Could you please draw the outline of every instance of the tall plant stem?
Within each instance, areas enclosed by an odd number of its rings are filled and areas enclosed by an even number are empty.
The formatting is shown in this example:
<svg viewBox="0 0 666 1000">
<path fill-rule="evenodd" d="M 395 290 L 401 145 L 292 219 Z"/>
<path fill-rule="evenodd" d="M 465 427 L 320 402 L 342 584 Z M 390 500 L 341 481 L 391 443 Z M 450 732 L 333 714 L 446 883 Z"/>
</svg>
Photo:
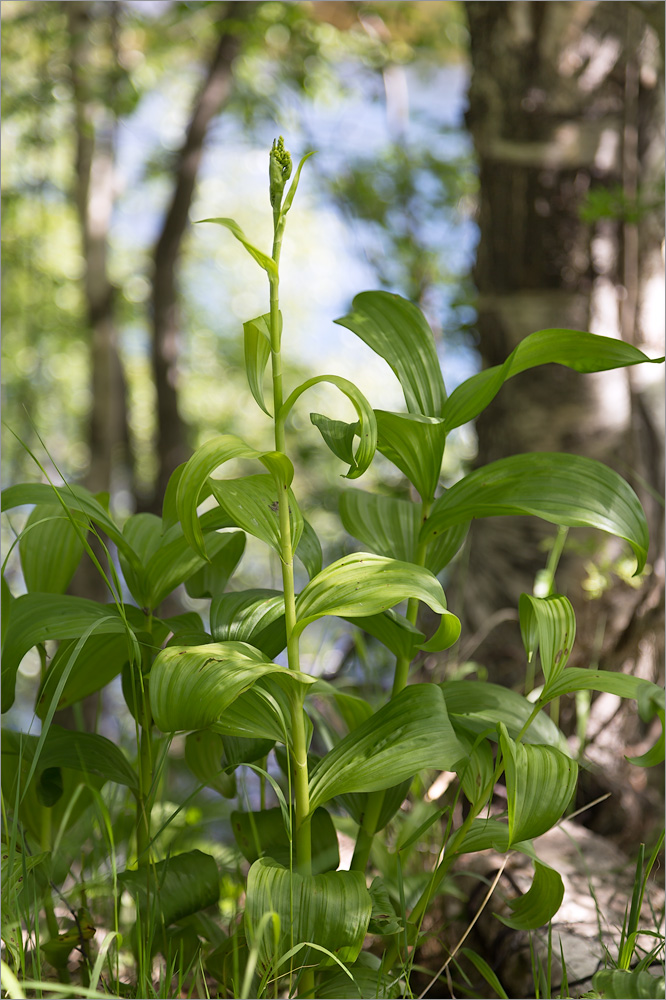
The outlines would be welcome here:
<svg viewBox="0 0 666 1000">
<path fill-rule="evenodd" d="M 351 870 L 365 871 L 384 800 L 385 791 L 369 793 L 351 864 Z M 407 656 L 397 656 L 391 699 L 397 696 L 405 687 L 407 683 L 411 659 Z M 419 602 L 417 598 L 409 598 L 406 617 L 415 626 L 417 619 Z M 427 543 L 419 543 L 413 558 L 414 565 L 425 566 Z M 426 520 L 432 504 L 432 500 L 422 502 L 421 509 L 422 523 Z"/>
<path fill-rule="evenodd" d="M 152 724 L 152 716 L 147 691 L 140 691 L 141 699 L 140 730 L 139 735 L 139 793 L 137 797 L 136 832 L 137 862 L 139 866 L 147 866 L 150 862 L 151 828 L 151 789 L 153 777 L 153 751 L 151 734 Z M 152 613 L 147 616 L 147 630 L 152 634 Z M 143 656 L 147 658 L 150 654 L 145 648 Z M 143 673 L 147 675 L 146 668 Z"/>
<path fill-rule="evenodd" d="M 291 701 L 292 759 L 294 774 L 296 861 L 301 874 L 311 875 L 311 830 L 307 749 L 303 709 L 303 694 L 293 693 Z M 279 514 L 282 574 L 285 610 L 288 664 L 290 669 L 300 670 L 299 640 L 294 630 L 296 620 L 293 560 L 294 556 L 291 532 L 288 489 L 286 485 L 279 498 Z M 284 419 L 281 414 L 283 399 L 280 316 L 279 311 L 279 277 L 270 275 L 270 327 L 276 450 L 286 454 Z M 272 256 L 278 268 L 284 222 L 276 212 L 274 218 L 274 239 Z M 302 972 L 299 988 L 299 997 L 314 997 L 314 970 L 306 969 Z"/>
</svg>

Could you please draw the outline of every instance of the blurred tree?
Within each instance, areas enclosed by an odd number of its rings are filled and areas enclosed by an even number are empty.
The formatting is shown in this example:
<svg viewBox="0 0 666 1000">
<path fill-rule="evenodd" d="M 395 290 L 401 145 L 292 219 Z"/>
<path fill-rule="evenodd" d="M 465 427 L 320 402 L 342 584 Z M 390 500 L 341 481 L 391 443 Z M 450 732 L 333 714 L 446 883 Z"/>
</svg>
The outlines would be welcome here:
<svg viewBox="0 0 666 1000">
<path fill-rule="evenodd" d="M 479 347 L 485 367 L 501 363 L 524 335 L 542 328 L 569 327 L 627 339 L 656 357 L 663 353 L 663 63 L 659 37 L 644 15 L 663 17 L 663 4 L 584 2 L 466 2 L 471 38 L 472 73 L 468 118 L 479 162 L 479 243 L 474 277 L 478 290 Z M 663 490 L 659 369 L 582 378 L 557 365 L 517 375 L 477 422 L 480 463 L 528 449 L 580 452 L 610 463 L 633 482 L 651 521 L 651 572 L 637 590 L 618 580 L 623 573 L 618 551 L 601 548 L 597 536 L 587 554 L 571 545 L 558 578 L 560 588 L 606 591 L 581 617 L 577 656 L 582 665 L 601 659 L 605 667 L 632 664 L 633 671 L 655 670 L 663 610 L 663 513 L 658 499 Z M 520 591 L 531 590 L 535 572 L 534 543 L 554 534 L 548 527 L 536 534 L 519 519 L 490 519 L 474 523 L 469 565 L 475 591 L 467 593 L 465 611 L 473 628 L 482 632 L 502 608 L 515 608 Z M 495 628 L 474 655 L 504 680 L 515 681 L 523 676 L 524 658 L 515 626 Z"/>
</svg>

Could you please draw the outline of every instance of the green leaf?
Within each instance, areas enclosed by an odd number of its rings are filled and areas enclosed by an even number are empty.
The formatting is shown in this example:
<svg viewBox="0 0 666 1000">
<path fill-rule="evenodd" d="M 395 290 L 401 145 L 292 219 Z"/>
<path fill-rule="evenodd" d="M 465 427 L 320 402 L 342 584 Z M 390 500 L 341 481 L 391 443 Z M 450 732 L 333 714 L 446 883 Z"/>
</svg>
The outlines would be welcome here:
<svg viewBox="0 0 666 1000">
<path fill-rule="evenodd" d="M 342 793 L 376 791 L 395 785 L 426 767 L 451 770 L 464 752 L 450 724 L 444 699 L 437 685 L 421 684 L 408 687 L 352 732 L 324 756 L 312 772 L 310 782 L 310 803 L 311 809 Z"/>
<path fill-rule="evenodd" d="M 82 486 L 72 485 L 57 487 L 40 483 L 13 485 L 4 490 L 1 495 L 3 512 L 17 506 L 28 505 L 52 504 L 55 500 L 60 503 L 61 509 L 66 509 L 72 512 L 80 512 L 100 527 L 138 571 L 140 568 L 140 562 L 118 527 L 98 498 Z"/>
<path fill-rule="evenodd" d="M 375 825 L 375 832 L 379 832 L 387 825 L 397 812 L 408 795 L 413 778 L 411 775 L 396 785 L 392 785 L 385 789 L 381 809 Z M 358 825 L 362 824 L 369 797 L 369 793 L 348 793 L 340 795 L 336 799 L 346 810 Z"/>
<path fill-rule="evenodd" d="M 224 748 L 224 764 L 228 773 L 240 765 L 246 763 L 250 764 L 263 758 L 273 749 L 275 741 L 271 740 L 227 736 L 222 737 Z M 248 694 L 252 694 L 251 690 Z"/>
<path fill-rule="evenodd" d="M 127 786 L 134 792 L 138 792 L 138 778 L 123 752 L 113 742 L 99 735 L 63 729 L 52 724 L 43 742 L 36 771 L 38 775 L 48 769 L 57 768 L 65 768 L 100 777 Z M 25 762 L 32 762 L 37 749 L 37 742 L 23 739 L 21 747 L 9 745 L 5 752 L 10 755 L 20 753 Z"/>
<path fill-rule="evenodd" d="M 368 930 L 370 934 L 393 935 L 402 931 L 403 926 L 397 915 L 394 907 L 391 901 L 387 887 L 381 877 L 375 877 L 369 887 L 369 891 L 372 901 L 372 914 Z"/>
<path fill-rule="evenodd" d="M 310 151 L 303 156 L 300 161 L 293 179 L 283 202 L 280 214 L 282 218 L 287 214 L 293 202 L 300 178 L 302 169 L 305 163 L 311 156 L 315 154 L 315 151 Z"/>
<path fill-rule="evenodd" d="M 33 594 L 19 596 L 12 604 L 11 616 L 5 636 L 2 651 L 2 712 L 7 711 L 14 703 L 16 673 L 24 656 L 32 647 L 50 639 L 62 640 L 81 637 L 93 624 L 98 634 L 127 633 L 127 628 L 115 605 L 102 605 L 90 600 L 67 595 Z"/>
<path fill-rule="evenodd" d="M 129 660 L 129 651 L 126 635 L 93 635 L 85 643 L 70 668 L 68 676 L 60 696 L 56 710 L 61 710 L 102 689 L 118 675 Z M 39 689 L 35 706 L 35 713 L 42 721 L 48 712 L 52 697 L 63 674 L 68 667 L 76 642 L 73 640 L 61 642 L 53 658 Z"/>
<path fill-rule="evenodd" d="M 387 362 L 395 373 L 402 387 L 409 412 L 439 418 L 444 410 L 446 394 L 432 333 L 420 310 L 405 298 L 383 291 L 373 291 L 359 294 L 352 300 L 352 312 L 334 322 L 351 330 Z"/>
<path fill-rule="evenodd" d="M 282 551 L 279 518 L 279 491 L 272 476 L 264 474 L 250 476 L 229 480 L 210 480 L 213 495 L 220 505 L 241 528 L 271 546 L 279 555 Z M 288 497 L 291 529 L 292 545 L 295 550 L 303 529 L 303 518 L 292 491 L 288 489 Z"/>
<path fill-rule="evenodd" d="M 318 574 L 322 568 L 323 558 L 321 546 L 319 539 L 313 528 L 307 519 L 303 518 L 303 531 L 296 550 L 296 554 L 302 563 L 310 578 Z"/>
<path fill-rule="evenodd" d="M 243 532 L 228 532 L 207 537 L 207 547 L 211 555 L 210 562 L 206 563 L 192 575 L 185 579 L 185 588 L 189 596 L 196 599 L 213 598 L 223 591 L 241 559 L 245 549 L 246 537 Z"/>
<path fill-rule="evenodd" d="M 502 923 L 516 930 L 534 930 L 547 924 L 555 916 L 561 905 L 564 894 L 563 880 L 557 871 L 539 861 L 534 861 L 535 873 L 531 887 L 526 893 L 515 899 L 507 901 L 513 915 L 509 917 L 495 914 Z"/>
<path fill-rule="evenodd" d="M 430 502 L 433 498 L 438 485 L 446 438 L 444 422 L 439 418 L 413 413 L 406 414 L 375 410 L 378 430 L 378 450 L 401 471 L 414 486 L 422 500 Z"/>
<path fill-rule="evenodd" d="M 355 466 L 354 449 L 354 439 L 358 431 L 358 422 L 350 423 L 329 418 L 321 414 L 313 412 L 309 414 L 311 422 L 319 430 L 325 442 L 334 455 L 351 467 Z"/>
<path fill-rule="evenodd" d="M 290 851 L 290 839 L 284 824 L 281 807 L 252 812 L 233 811 L 231 815 L 231 826 L 237 844 L 244 857 L 252 863 L 262 856 L 267 856 L 288 868 L 292 865 L 296 867 L 295 853 Z M 316 875 L 329 871 L 335 871 L 340 863 L 337 835 L 330 815 L 326 809 L 320 808 L 313 813 L 311 823 L 312 845 L 312 874 Z"/>
<path fill-rule="evenodd" d="M 235 777 L 226 773 L 223 766 L 223 758 L 225 750 L 222 736 L 209 730 L 201 730 L 187 734 L 185 741 L 185 760 L 189 768 L 197 779 L 203 784 L 215 790 L 224 797 L 233 798 L 236 793 L 236 784 Z"/>
<path fill-rule="evenodd" d="M 166 926 L 218 903 L 220 891 L 218 869 L 213 857 L 198 850 L 172 856 L 151 866 L 120 873 L 118 877 L 119 889 L 128 891 L 136 900 L 143 919 L 147 919 L 149 909 L 158 926 L 162 923 Z"/>
<path fill-rule="evenodd" d="M 596 460 L 572 454 L 531 452 L 502 459 L 475 470 L 446 491 L 435 503 L 421 533 L 421 541 L 428 541 L 452 525 L 475 518 L 499 515 L 534 515 L 558 525 L 592 527 L 617 535 L 629 542 L 638 560 L 637 573 L 643 570 L 647 554 L 648 532 L 646 519 L 639 501 L 631 487 L 615 472 Z"/>
<path fill-rule="evenodd" d="M 210 610 L 210 625 L 214 639 L 220 643 L 231 640 L 248 643 L 260 650 L 271 660 L 286 647 L 286 630 L 284 616 L 284 598 L 281 592 L 265 589 L 252 589 L 225 594 L 213 601 Z"/>
<path fill-rule="evenodd" d="M 211 728 L 227 737 L 288 743 L 291 730 L 291 703 L 288 693 L 268 676 L 260 686 L 256 685 L 242 694 L 225 710 L 224 714 Z"/>
<path fill-rule="evenodd" d="M 79 530 L 74 526 L 60 504 L 56 503 L 37 505 L 29 515 L 19 540 L 19 550 L 23 575 L 28 592 L 39 592 L 64 594 L 84 553 L 83 539 L 87 533 L 87 523 L 80 513 L 71 514 L 79 524 Z"/>
<path fill-rule="evenodd" d="M 305 942 L 327 947 L 343 962 L 353 962 L 361 951 L 373 906 L 361 872 L 344 871 L 305 876 L 290 871 L 268 858 L 261 858 L 252 865 L 248 874 L 245 919 L 246 937 L 252 942 L 253 930 L 257 928 L 264 914 L 274 912 L 278 914 L 280 922 L 277 956 L 281 956 L 295 945 Z M 258 944 L 261 962 L 267 966 L 274 957 L 265 937 Z M 305 952 L 298 959 L 307 965 L 315 957 Z"/>
<path fill-rule="evenodd" d="M 539 836 L 554 826 L 570 802 L 576 787 L 578 770 L 577 764 L 573 759 L 552 746 L 518 743 L 511 739 L 504 724 L 500 722 L 498 726 L 500 744 L 504 760 L 508 805 L 510 845 Z"/>
<path fill-rule="evenodd" d="M 482 805 L 486 789 L 490 787 L 494 772 L 494 762 L 492 749 L 488 740 L 468 735 L 457 730 L 458 737 L 466 750 L 465 757 L 456 769 L 460 779 L 463 792 L 472 805 Z"/>
<path fill-rule="evenodd" d="M 546 683 L 556 678 L 564 670 L 573 646 L 576 630 L 576 622 L 575 613 L 570 601 L 562 595 L 553 595 L 542 598 L 521 593 L 519 604 L 520 626 L 524 646 L 530 663 L 535 653 L 539 648 L 542 667 Z"/>
<path fill-rule="evenodd" d="M 534 705 L 521 695 L 503 686 L 485 682 L 460 680 L 443 682 L 440 686 L 444 694 L 450 719 L 455 729 L 459 727 L 476 734 L 487 733 L 494 736 L 498 722 L 503 722 L 512 737 L 517 737 L 533 711 Z M 544 712 L 540 712 L 530 725 L 523 738 L 526 742 L 546 744 L 567 750 L 566 740 L 558 728 Z"/>
<path fill-rule="evenodd" d="M 171 646 L 161 650 L 154 662 L 150 677 L 150 696 L 153 715 L 156 724 L 163 732 L 190 731 L 208 728 L 218 722 L 235 699 L 268 674 L 280 675 L 287 684 L 310 684 L 314 678 L 267 661 L 265 654 L 243 642 L 224 642 L 197 646 Z"/>
<path fill-rule="evenodd" d="M 404 616 L 391 609 L 375 615 L 359 617 L 350 616 L 345 619 L 379 640 L 396 656 L 407 657 L 411 660 L 425 640 L 425 635 L 418 629 Z"/>
<path fill-rule="evenodd" d="M 227 228 L 244 247 L 257 263 L 268 273 L 269 277 L 278 278 L 278 268 L 272 258 L 257 248 L 248 240 L 240 226 L 232 219 L 218 217 L 200 220 L 195 220 L 199 223 L 213 223 Z"/>
<path fill-rule="evenodd" d="M 297 399 L 308 389 L 317 384 L 329 383 L 335 386 L 350 400 L 359 418 L 356 433 L 359 437 L 359 445 L 350 462 L 347 454 L 344 460 L 351 466 L 345 478 L 354 479 L 362 475 L 370 465 L 377 446 L 377 430 L 374 412 L 366 398 L 352 382 L 339 376 L 329 375 L 312 377 L 295 389 L 284 402 L 279 415 L 280 421 L 285 421 Z M 326 418 L 316 414 L 321 424 Z M 330 434 L 331 421 L 325 425 Z"/>
<path fill-rule="evenodd" d="M 350 732 L 367 720 L 373 713 L 371 706 L 361 697 L 340 690 L 332 684 L 319 677 L 315 684 L 310 687 L 308 695 L 333 698 L 337 709 L 345 724 Z"/>
<path fill-rule="evenodd" d="M 386 1000 L 400 996 L 400 985 L 395 976 L 383 970 L 381 961 L 370 952 L 362 951 L 356 962 L 346 967 L 353 977 L 353 979 L 340 970 L 323 971 L 319 973 L 316 994 L 319 1000 L 361 1000 L 368 997 Z"/>
<path fill-rule="evenodd" d="M 460 953 L 468 959 L 488 984 L 501 1000 L 509 1000 L 508 995 L 502 986 L 498 978 L 492 969 L 482 957 L 472 950 L 468 948 L 461 948 Z"/>
<path fill-rule="evenodd" d="M 431 609 L 443 614 L 446 610 L 444 593 L 437 579 L 427 570 L 412 564 L 369 553 L 353 553 L 331 564 L 309 582 L 296 600 L 296 633 L 300 634 L 309 623 L 325 615 L 344 617 L 365 617 L 377 614 L 410 597 L 415 597 L 425 602 Z"/>
<path fill-rule="evenodd" d="M 340 494 L 339 504 L 341 519 L 345 530 L 378 555 L 399 559 L 405 562 L 412 562 L 415 557 L 420 518 L 417 506 L 410 502 L 393 497 L 370 493 L 357 489 L 349 489 Z"/>
<path fill-rule="evenodd" d="M 270 314 L 265 314 L 243 324 L 244 334 L 244 349 L 245 367 L 252 395 L 262 410 L 269 416 L 271 415 L 265 404 L 263 388 L 263 378 L 266 366 L 271 352 L 270 333 Z M 282 329 L 282 317 L 279 313 L 280 333 Z"/>
<path fill-rule="evenodd" d="M 179 475 L 176 488 L 176 508 L 185 538 L 204 560 L 208 559 L 204 543 L 202 529 L 197 516 L 197 506 L 211 491 L 209 476 L 217 468 L 232 458 L 249 458 L 261 461 L 281 487 L 288 488 L 293 478 L 293 467 L 287 457 L 277 452 L 260 452 L 250 447 L 235 435 L 220 435 L 205 443 L 190 458 Z"/>
<path fill-rule="evenodd" d="M 473 376 L 456 388 L 449 398 L 443 410 L 447 432 L 475 418 L 490 402 L 508 379 L 525 370 L 545 363 L 558 363 L 582 373 L 596 372 L 648 362 L 657 362 L 664 359 L 650 359 L 633 345 L 621 340 L 599 336 L 586 332 L 564 329 L 547 329 L 530 334 L 521 341 L 503 364 L 489 368 Z"/>
<path fill-rule="evenodd" d="M 592 981 L 594 989 L 608 1000 L 658 1000 L 664 996 L 664 989 L 665 983 L 664 976 L 655 976 L 645 969 L 639 969 L 632 971 L 617 969 L 604 969 L 594 974 Z"/>
</svg>

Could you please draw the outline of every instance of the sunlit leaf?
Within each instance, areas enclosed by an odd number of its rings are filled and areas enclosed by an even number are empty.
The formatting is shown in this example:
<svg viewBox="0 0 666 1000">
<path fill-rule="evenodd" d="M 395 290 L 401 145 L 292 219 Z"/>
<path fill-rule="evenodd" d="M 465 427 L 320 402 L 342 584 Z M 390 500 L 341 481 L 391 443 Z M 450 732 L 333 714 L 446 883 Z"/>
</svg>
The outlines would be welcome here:
<svg viewBox="0 0 666 1000">
<path fill-rule="evenodd" d="M 620 969 L 604 969 L 595 973 L 592 980 L 593 988 L 601 994 L 607 1000 L 626 1000 L 631 997 L 635 1000 L 660 1000 L 664 995 L 665 980 L 663 975 L 654 975 L 646 969 L 637 969 L 632 971 Z"/>
<path fill-rule="evenodd" d="M 213 496 L 239 527 L 270 545 L 276 552 L 281 553 L 281 541 L 279 515 L 279 491 L 272 476 L 264 474 L 249 476 L 228 480 L 210 480 Z M 296 548 L 303 529 L 303 518 L 292 491 L 288 490 L 288 498 L 291 530 L 292 546 Z"/>
<path fill-rule="evenodd" d="M 528 931 L 537 929 L 547 924 L 553 918 L 560 908 L 564 894 L 564 885 L 560 874 L 548 865 L 535 861 L 535 872 L 532 884 L 527 892 L 507 902 L 512 911 L 512 917 L 495 914 L 502 923 L 516 930 Z"/>
<path fill-rule="evenodd" d="M 369 553 L 354 553 L 336 561 L 311 580 L 298 597 L 296 603 L 296 631 L 300 633 L 309 623 L 325 615 L 344 617 L 362 617 L 377 614 L 410 597 L 418 598 L 442 615 L 446 610 L 444 593 L 437 579 L 427 570 L 412 564 Z"/>
<path fill-rule="evenodd" d="M 261 858 L 252 865 L 248 876 L 245 921 L 246 935 L 250 943 L 263 915 L 271 911 L 277 913 L 280 919 L 280 929 L 276 955 L 281 956 L 294 946 L 302 942 L 309 942 L 326 947 L 343 962 L 352 962 L 359 956 L 373 908 L 363 873 L 346 871 L 304 876 L 288 870 L 269 858 Z M 265 937 L 258 943 L 262 963 L 267 964 L 274 958 L 272 950 Z M 299 954 L 298 964 L 317 961 L 316 953 L 305 951 Z"/>
<path fill-rule="evenodd" d="M 270 335 L 270 314 L 265 314 L 243 324 L 244 334 L 244 349 L 245 367 L 252 395 L 262 410 L 269 416 L 271 415 L 265 404 L 263 388 L 263 378 L 266 366 L 271 352 Z M 282 329 L 282 317 L 279 313 L 280 333 Z"/>
<path fill-rule="evenodd" d="M 186 853 L 175 855 L 149 866 L 120 873 L 118 877 L 119 889 L 128 891 L 136 900 L 144 920 L 150 915 L 158 926 L 163 922 L 165 926 L 217 903 L 220 892 L 218 868 L 213 857 L 198 850 L 194 850 Z"/>
<path fill-rule="evenodd" d="M 503 686 L 481 681 L 446 681 L 440 685 L 444 694 L 450 719 L 455 728 L 462 726 L 465 730 L 478 734 L 488 731 L 489 735 L 494 736 L 498 722 L 503 722 L 512 737 L 516 738 L 530 716 L 535 706 L 521 695 Z M 567 744 L 563 735 L 545 712 L 540 712 L 530 725 L 523 738 L 526 742 L 546 744 L 566 750 Z"/>
<path fill-rule="evenodd" d="M 420 310 L 405 298 L 383 291 L 373 291 L 359 294 L 353 299 L 351 312 L 335 322 L 353 331 L 390 365 L 401 384 L 409 412 L 434 417 L 441 417 L 446 399 L 446 394 L 432 333 Z"/>
<path fill-rule="evenodd" d="M 504 760 L 507 795 L 510 844 L 540 836 L 555 825 L 570 802 L 576 786 L 578 770 L 577 764 L 573 759 L 552 746 L 520 743 L 512 740 L 503 724 L 499 722 L 500 744 Z"/>
<path fill-rule="evenodd" d="M 271 277 L 278 278 L 278 271 L 277 266 L 271 257 L 260 250 L 249 241 L 240 226 L 232 219 L 218 217 L 200 220 L 195 220 L 199 223 L 213 223 L 227 228 L 244 247 L 253 258 Z"/>
<path fill-rule="evenodd" d="M 350 463 L 347 456 L 346 459 L 350 467 L 345 478 L 354 479 L 362 475 L 370 465 L 376 449 L 377 441 L 377 430 L 374 412 L 366 398 L 352 382 L 339 376 L 329 375 L 312 377 L 295 389 L 284 402 L 279 415 L 280 420 L 285 420 L 298 398 L 312 386 L 323 383 L 329 383 L 335 386 L 350 400 L 358 416 L 358 425 L 356 432 L 359 438 L 359 443 Z M 319 415 L 320 424 L 328 419 Z"/>
<path fill-rule="evenodd" d="M 348 489 L 340 494 L 339 505 L 342 523 L 346 531 L 376 553 L 383 556 L 410 562 L 414 559 L 420 522 L 419 511 L 415 504 L 398 498 L 371 493 L 358 489 Z"/>
<path fill-rule="evenodd" d="M 243 642 L 225 642 L 196 646 L 171 646 L 161 650 L 154 662 L 150 677 L 150 700 L 155 723 L 163 732 L 190 731 L 208 728 L 219 720 L 236 698 L 268 674 L 281 674 L 286 684 L 308 684 L 314 681 L 308 676 L 270 662 L 260 651 Z"/>
<path fill-rule="evenodd" d="M 8 711 L 14 701 L 16 672 L 25 654 L 34 646 L 51 639 L 61 640 L 81 637 L 94 624 L 97 634 L 126 633 L 127 628 L 115 605 L 102 605 L 90 600 L 66 595 L 40 594 L 26 594 L 16 599 L 12 604 L 10 621 L 5 635 L 2 652 L 2 712 Z"/>
<path fill-rule="evenodd" d="M 324 756 L 310 776 L 310 804 L 312 809 L 337 795 L 350 792 L 375 791 L 387 788 L 428 767 L 444 770 L 452 769 L 464 752 L 450 724 L 444 699 L 439 688 L 428 683 L 408 687 L 353 731 Z"/>
<path fill-rule="evenodd" d="M 475 518 L 499 515 L 534 515 L 558 525 L 592 527 L 617 535 L 629 542 L 638 560 L 637 573 L 643 569 L 647 555 L 648 537 L 647 523 L 640 503 L 631 487 L 614 471 L 596 460 L 572 454 L 531 452 L 508 457 L 484 466 L 467 475 L 436 500 L 421 535 L 422 541 L 428 541 L 455 524 Z"/>
<path fill-rule="evenodd" d="M 258 459 L 271 473 L 279 485 L 288 488 L 293 478 L 293 467 L 287 457 L 277 452 L 259 452 L 234 435 L 220 435 L 202 445 L 190 458 L 179 475 L 176 488 L 176 508 L 185 538 L 204 560 L 208 558 L 204 544 L 203 533 L 197 514 L 197 506 L 211 491 L 210 474 L 221 465 L 234 458 L 245 458 Z"/>
<path fill-rule="evenodd" d="M 521 341 L 503 364 L 486 369 L 466 380 L 452 392 L 443 410 L 447 432 L 475 418 L 492 400 L 506 380 L 523 371 L 541 364 L 558 363 L 582 373 L 602 371 L 661 359 L 650 359 L 637 348 L 623 340 L 604 337 L 581 331 L 565 329 L 547 329 L 530 334 Z"/>
<path fill-rule="evenodd" d="M 382 410 L 375 410 L 378 430 L 378 449 L 384 456 L 401 470 L 418 492 L 422 500 L 429 501 L 433 499 L 438 485 L 446 437 L 444 422 L 440 419 L 415 413 L 395 413 Z"/>
<path fill-rule="evenodd" d="M 296 868 L 296 857 L 285 826 L 281 808 L 251 812 L 234 811 L 231 815 L 231 826 L 236 842 L 244 857 L 252 863 L 262 856 L 269 857 L 287 868 L 291 867 Z M 340 861 L 337 834 L 329 813 L 323 808 L 318 808 L 313 814 L 311 821 L 312 853 L 312 875 L 338 869 Z"/>
<path fill-rule="evenodd" d="M 546 684 L 554 679 L 564 670 L 573 646 L 576 630 L 576 622 L 575 613 L 570 601 L 562 595 L 553 595 L 541 598 L 521 593 L 519 603 L 520 625 L 524 646 L 530 663 L 538 648 Z"/>
<path fill-rule="evenodd" d="M 84 553 L 84 539 L 87 533 L 87 520 L 78 512 L 71 512 L 69 517 L 58 502 L 36 506 L 29 515 L 19 540 L 19 550 L 23 575 L 28 592 L 43 592 L 64 594 Z M 78 522 L 78 530 L 72 522 L 70 516 Z"/>
<path fill-rule="evenodd" d="M 321 414 L 313 412 L 310 415 L 311 422 L 320 432 L 330 450 L 342 461 L 352 467 L 356 464 L 354 454 L 354 439 L 358 431 L 358 422 L 350 423 L 329 418 Z"/>
</svg>

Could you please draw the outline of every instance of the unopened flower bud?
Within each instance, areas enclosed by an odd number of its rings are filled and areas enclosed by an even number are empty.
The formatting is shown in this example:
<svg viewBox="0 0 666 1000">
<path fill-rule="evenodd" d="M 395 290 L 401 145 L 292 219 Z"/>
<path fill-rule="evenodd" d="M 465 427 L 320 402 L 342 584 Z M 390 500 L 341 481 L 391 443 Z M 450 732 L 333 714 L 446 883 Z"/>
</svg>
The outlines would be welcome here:
<svg viewBox="0 0 666 1000">
<path fill-rule="evenodd" d="M 272 207 L 276 210 L 280 207 L 285 184 L 291 175 L 292 167 L 292 162 L 290 154 L 284 147 L 284 140 L 281 135 L 278 140 L 274 140 L 269 159 L 270 199 Z"/>
</svg>

